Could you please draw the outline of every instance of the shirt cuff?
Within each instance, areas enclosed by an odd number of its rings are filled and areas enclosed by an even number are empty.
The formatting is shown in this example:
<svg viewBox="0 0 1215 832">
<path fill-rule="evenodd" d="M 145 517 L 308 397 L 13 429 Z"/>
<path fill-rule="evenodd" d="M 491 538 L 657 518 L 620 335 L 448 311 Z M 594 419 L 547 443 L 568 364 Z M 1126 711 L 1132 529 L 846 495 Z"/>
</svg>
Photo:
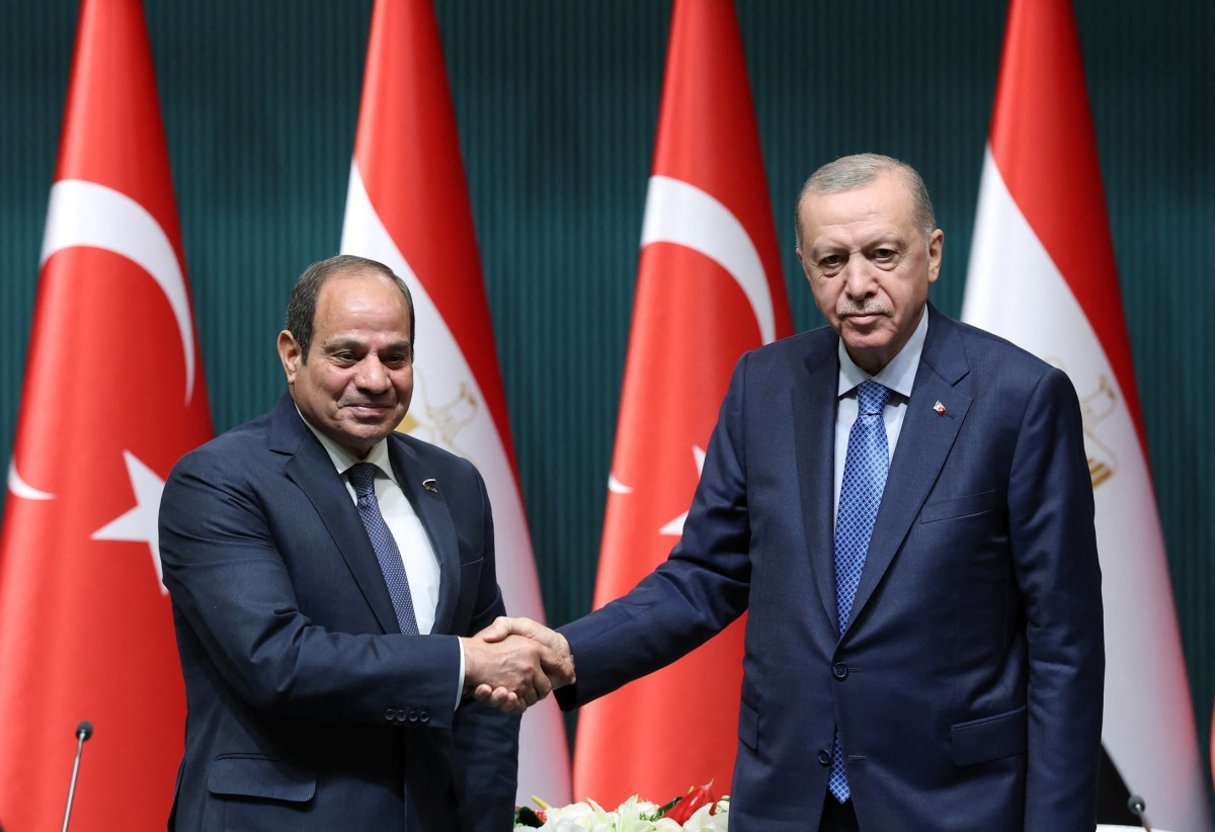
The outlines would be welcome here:
<svg viewBox="0 0 1215 832">
<path fill-rule="evenodd" d="M 456 686 L 456 700 L 453 708 L 457 710 L 461 702 L 466 672 L 465 656 L 463 644 L 462 640 L 458 636 L 456 640 L 459 651 L 459 671 L 458 682 Z"/>
</svg>

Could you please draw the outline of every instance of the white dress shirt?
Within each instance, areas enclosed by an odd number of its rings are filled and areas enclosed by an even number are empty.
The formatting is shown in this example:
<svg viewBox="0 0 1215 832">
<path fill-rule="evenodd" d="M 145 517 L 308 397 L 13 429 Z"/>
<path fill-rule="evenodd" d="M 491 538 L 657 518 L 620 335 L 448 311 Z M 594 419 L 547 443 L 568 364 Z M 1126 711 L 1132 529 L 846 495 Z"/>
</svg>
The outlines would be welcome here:
<svg viewBox="0 0 1215 832">
<path fill-rule="evenodd" d="M 920 361 L 928 327 L 928 313 L 925 307 L 920 321 L 907 342 L 895 357 L 875 376 L 870 376 L 855 363 L 848 354 L 843 339 L 839 341 L 838 350 L 840 367 L 837 392 L 839 399 L 836 413 L 834 453 L 834 503 L 837 513 L 850 432 L 858 412 L 856 388 L 862 383 L 871 379 L 893 391 L 883 412 L 890 459 L 894 453 Z"/>
</svg>

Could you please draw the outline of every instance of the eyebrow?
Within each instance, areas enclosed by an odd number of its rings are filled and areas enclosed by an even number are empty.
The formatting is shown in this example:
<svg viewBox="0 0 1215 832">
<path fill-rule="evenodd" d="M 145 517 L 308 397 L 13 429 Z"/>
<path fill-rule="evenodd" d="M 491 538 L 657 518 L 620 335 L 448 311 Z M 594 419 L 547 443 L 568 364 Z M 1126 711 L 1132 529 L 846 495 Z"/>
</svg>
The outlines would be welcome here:
<svg viewBox="0 0 1215 832">
<path fill-rule="evenodd" d="M 344 337 L 323 344 L 322 348 L 327 352 L 335 351 L 345 349 L 365 349 L 369 346 L 367 342 L 361 339 L 356 338 Z M 409 350 L 411 347 L 411 342 L 407 339 L 401 339 L 385 345 L 382 349 L 393 350 Z"/>
<path fill-rule="evenodd" d="M 864 240 L 854 247 L 837 241 L 826 241 L 820 244 L 813 245 L 810 249 L 810 253 L 816 255 L 836 252 L 841 250 L 854 251 L 864 251 L 875 246 L 887 245 L 896 246 L 902 246 L 906 244 L 906 238 L 897 233 L 880 234 L 868 239 Z"/>
</svg>

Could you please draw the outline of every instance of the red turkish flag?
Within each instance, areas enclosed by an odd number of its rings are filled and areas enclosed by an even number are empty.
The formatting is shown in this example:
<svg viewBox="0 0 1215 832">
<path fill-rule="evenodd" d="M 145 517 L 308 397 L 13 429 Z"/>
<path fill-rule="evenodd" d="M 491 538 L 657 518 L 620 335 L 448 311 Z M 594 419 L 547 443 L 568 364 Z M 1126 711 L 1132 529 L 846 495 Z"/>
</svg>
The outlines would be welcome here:
<svg viewBox="0 0 1215 832">
<path fill-rule="evenodd" d="M 1152 482 L 1084 78 L 1082 58 L 1070 1 L 1012 0 L 988 145 L 985 157 L 962 319 L 1005 337 L 1066 371 L 1080 396 L 1088 460 L 1094 489 L 1096 533 L 1102 568 L 1106 653 L 1103 745 L 1122 782 L 1145 799 L 1147 814 L 1159 828 L 1200 832 L 1211 828 L 1198 751 L 1198 741 Z"/>
<path fill-rule="evenodd" d="M 63 818 L 78 722 L 89 719 L 96 731 L 86 747 L 71 820 L 76 832 L 165 828 L 184 734 L 184 697 L 168 598 L 160 582 L 156 524 L 163 478 L 180 455 L 212 435 L 145 21 L 139 0 L 83 0 L 58 165 L 51 192 L 37 299 L 0 543 L 0 823 L 16 831 L 59 828 Z"/>
<path fill-rule="evenodd" d="M 507 612 L 544 622 L 544 611 L 516 466 L 504 391 L 500 374 L 439 33 L 431 0 L 377 0 L 372 20 L 358 131 L 351 171 L 341 250 L 383 262 L 409 284 L 414 301 L 419 344 L 414 364 L 415 392 L 410 412 L 400 429 L 473 461 L 484 478 L 493 510 L 497 575 Z M 533 794 L 557 805 L 568 801 L 570 772 L 564 722 L 553 698 L 530 707 L 521 722 L 517 803 L 530 804 Z"/>
<path fill-rule="evenodd" d="M 735 363 L 742 353 L 792 332 L 743 49 L 731 0 L 678 0 L 674 7 L 655 158 L 647 198 L 638 279 L 594 604 L 597 608 L 626 592 L 663 561 L 677 540 L 699 476 L 704 451 Z M 737 717 L 742 674 L 743 627 L 740 621 L 684 659 L 583 708 L 577 729 L 574 793 L 612 806 L 634 793 L 661 802 L 713 779 L 717 793 L 729 791 L 737 741 Z"/>
</svg>

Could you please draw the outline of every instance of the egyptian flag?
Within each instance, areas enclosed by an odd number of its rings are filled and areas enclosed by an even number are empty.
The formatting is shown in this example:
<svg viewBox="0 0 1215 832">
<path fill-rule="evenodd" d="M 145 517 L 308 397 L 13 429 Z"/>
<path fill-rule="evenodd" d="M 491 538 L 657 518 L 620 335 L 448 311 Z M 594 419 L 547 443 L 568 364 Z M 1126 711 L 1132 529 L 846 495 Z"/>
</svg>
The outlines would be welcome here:
<svg viewBox="0 0 1215 832">
<path fill-rule="evenodd" d="M 430 0 L 377 0 L 374 8 L 354 157 L 351 169 L 341 251 L 380 260 L 408 283 L 415 303 L 419 344 L 414 366 L 415 392 L 411 409 L 400 429 L 471 460 L 485 479 L 494 515 L 497 576 L 508 613 L 544 622 L 545 617 L 522 498 L 489 309 L 487 303 L 439 32 Z M 569 754 L 563 719 L 552 697 L 530 708 L 522 718 L 517 803 L 530 805 L 533 794 L 555 805 L 568 801 L 570 792 Z"/>
<path fill-rule="evenodd" d="M 1196 730 L 1153 489 L 1083 73 L 1081 55 L 1070 3 L 1060 0 L 1012 0 L 992 122 L 985 158 L 963 312 L 964 320 L 1005 337 L 1067 371 L 1081 399 L 1087 453 L 1096 501 L 1096 528 L 1103 575 L 1107 661 L 1103 743 L 1107 756 L 1099 805 L 1103 820 L 1134 821 L 1124 813 L 1127 790 L 1142 796 L 1152 823 L 1166 829 L 1196 832 L 1209 829 L 1206 791 L 1199 763 Z"/>
</svg>

